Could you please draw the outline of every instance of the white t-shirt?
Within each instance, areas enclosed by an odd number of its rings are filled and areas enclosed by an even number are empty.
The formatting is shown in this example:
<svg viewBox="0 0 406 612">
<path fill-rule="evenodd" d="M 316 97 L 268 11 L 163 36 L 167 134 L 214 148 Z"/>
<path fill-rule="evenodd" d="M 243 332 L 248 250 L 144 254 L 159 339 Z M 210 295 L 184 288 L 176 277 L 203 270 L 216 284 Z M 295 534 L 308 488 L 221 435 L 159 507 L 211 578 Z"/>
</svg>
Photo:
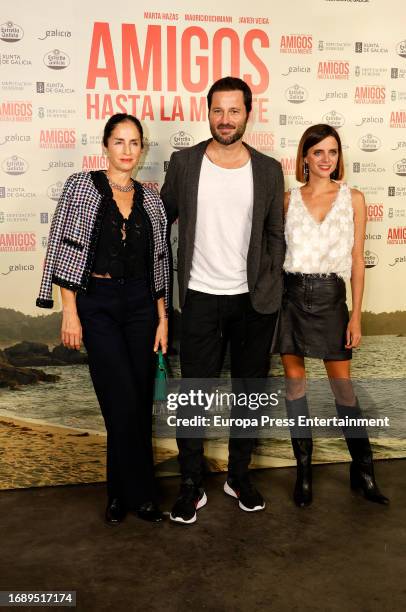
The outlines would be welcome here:
<svg viewBox="0 0 406 612">
<path fill-rule="evenodd" d="M 211 162 L 205 154 L 202 164 L 199 182 L 197 206 L 197 216 L 195 238 L 190 280 L 188 287 L 194 290 L 217 295 L 230 295 L 248 292 L 247 277 L 247 257 L 252 225 L 253 195 L 253 184 L 251 160 L 238 169 L 225 169 Z"/>
</svg>

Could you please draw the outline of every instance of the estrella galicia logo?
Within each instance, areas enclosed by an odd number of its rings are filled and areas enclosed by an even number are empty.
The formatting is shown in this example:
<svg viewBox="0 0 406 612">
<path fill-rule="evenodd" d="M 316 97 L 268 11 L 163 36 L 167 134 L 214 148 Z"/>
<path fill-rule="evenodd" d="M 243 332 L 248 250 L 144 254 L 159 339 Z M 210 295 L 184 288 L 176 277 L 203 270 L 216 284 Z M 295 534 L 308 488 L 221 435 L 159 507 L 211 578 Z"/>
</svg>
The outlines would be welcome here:
<svg viewBox="0 0 406 612">
<path fill-rule="evenodd" d="M 49 186 L 47 190 L 47 196 L 52 200 L 57 202 L 59 199 L 61 195 L 63 188 L 63 183 L 62 181 L 58 181 L 58 182 Z"/>
<path fill-rule="evenodd" d="M 171 146 L 175 149 L 179 150 L 190 147 L 194 144 L 194 140 L 192 136 L 187 133 L 183 131 L 179 131 L 171 136 L 170 141 Z"/>
<path fill-rule="evenodd" d="M 378 150 L 381 146 L 381 142 L 379 138 L 371 134 L 366 135 L 361 137 L 358 142 L 358 145 L 361 150 L 365 152 L 374 152 Z"/>
<path fill-rule="evenodd" d="M 399 176 L 406 177 L 406 158 L 404 158 L 395 163 L 393 167 L 395 173 Z"/>
<path fill-rule="evenodd" d="M 374 267 L 378 264 L 379 260 L 377 254 L 371 251 L 367 250 L 366 252 L 365 250 L 364 256 L 365 268 L 369 269 Z"/>
<path fill-rule="evenodd" d="M 287 89 L 285 92 L 285 96 L 287 100 L 291 103 L 295 104 L 299 104 L 304 102 L 308 99 L 308 94 L 307 90 L 303 87 L 297 84 L 295 84 Z"/>
<path fill-rule="evenodd" d="M 332 127 L 337 128 L 344 126 L 345 120 L 344 116 L 340 113 L 334 110 L 332 110 L 324 115 L 322 119 L 326 123 Z"/>
<path fill-rule="evenodd" d="M 64 69 L 68 67 L 70 63 L 70 59 L 68 55 L 60 49 L 55 49 L 45 54 L 44 59 L 44 64 L 49 68 L 55 70 L 60 70 Z"/>
<path fill-rule="evenodd" d="M 24 36 L 24 32 L 22 28 L 18 25 L 12 22 L 11 20 L 0 25 L 0 40 L 11 43 L 17 42 L 21 40 Z"/>
<path fill-rule="evenodd" d="M 404 41 L 399 42 L 396 47 L 396 53 L 401 57 L 406 59 L 406 40 L 402 40 Z"/>
<path fill-rule="evenodd" d="M 28 163 L 22 158 L 16 155 L 14 155 L 2 161 L 2 170 L 7 174 L 15 176 L 23 174 L 28 171 Z"/>
</svg>

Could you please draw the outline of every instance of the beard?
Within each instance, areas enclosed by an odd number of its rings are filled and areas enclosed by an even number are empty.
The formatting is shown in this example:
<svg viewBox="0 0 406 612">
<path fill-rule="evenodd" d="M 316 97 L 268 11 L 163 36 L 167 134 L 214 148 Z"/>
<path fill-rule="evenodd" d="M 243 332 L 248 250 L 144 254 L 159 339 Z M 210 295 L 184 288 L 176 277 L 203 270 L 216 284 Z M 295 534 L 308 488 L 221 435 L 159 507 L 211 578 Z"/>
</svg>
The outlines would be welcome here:
<svg viewBox="0 0 406 612">
<path fill-rule="evenodd" d="M 244 134 L 246 129 L 247 121 L 233 126 L 226 124 L 221 124 L 216 128 L 210 124 L 210 130 L 214 140 L 223 145 L 230 145 L 241 139 Z M 225 127 L 235 128 L 235 132 L 227 136 L 222 136 L 218 129 Z"/>
</svg>

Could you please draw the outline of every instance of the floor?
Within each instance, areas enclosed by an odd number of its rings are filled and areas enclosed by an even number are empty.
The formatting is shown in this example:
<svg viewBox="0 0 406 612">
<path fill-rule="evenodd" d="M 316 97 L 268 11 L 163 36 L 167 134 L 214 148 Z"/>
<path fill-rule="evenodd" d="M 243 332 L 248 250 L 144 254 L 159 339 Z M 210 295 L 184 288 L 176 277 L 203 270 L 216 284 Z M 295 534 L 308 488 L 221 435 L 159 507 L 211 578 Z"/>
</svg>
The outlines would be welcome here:
<svg viewBox="0 0 406 612">
<path fill-rule="evenodd" d="M 376 462 L 377 478 L 382 489 L 392 500 L 389 508 L 372 504 L 349 490 L 348 464 L 323 465 L 314 467 L 314 503 L 310 508 L 297 509 L 290 500 L 296 470 L 285 468 L 253 472 L 253 480 L 268 502 L 265 511 L 251 514 L 241 511 L 236 503 L 222 492 L 224 474 L 209 475 L 206 482 L 208 505 L 199 511 L 197 524 L 187 527 L 167 522 L 153 526 L 131 515 L 119 526 L 107 526 L 103 521 L 105 490 L 103 484 L 7 491 L 0 492 L 0 523 L 1 549 L 0 590 L 77 590 L 77 610 L 85 612 L 171 611 L 182 612 L 191 610 L 224 611 L 307 611 L 336 612 L 404 611 L 406 604 L 406 525 L 403 507 L 406 503 L 405 474 L 406 460 Z M 178 478 L 160 479 L 163 510 L 169 510 L 179 484 Z"/>
</svg>

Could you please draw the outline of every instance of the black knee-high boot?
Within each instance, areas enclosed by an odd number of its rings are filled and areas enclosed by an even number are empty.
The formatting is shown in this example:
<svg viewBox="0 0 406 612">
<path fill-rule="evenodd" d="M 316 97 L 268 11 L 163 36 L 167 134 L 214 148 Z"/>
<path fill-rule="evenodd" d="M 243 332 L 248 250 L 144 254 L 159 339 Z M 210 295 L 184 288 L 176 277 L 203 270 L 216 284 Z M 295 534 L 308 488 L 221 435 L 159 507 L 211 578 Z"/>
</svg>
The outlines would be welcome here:
<svg viewBox="0 0 406 612">
<path fill-rule="evenodd" d="M 308 417 L 309 415 L 307 400 L 306 396 L 302 397 L 294 400 L 286 400 L 286 406 L 289 419 L 294 419 L 295 425 L 290 427 L 292 445 L 297 464 L 297 475 L 293 497 L 294 501 L 297 506 L 302 507 L 310 505 L 312 501 L 312 472 L 311 461 L 313 445 L 311 427 L 300 425 L 298 421 L 299 416 Z"/>
<path fill-rule="evenodd" d="M 353 426 L 349 425 L 342 428 L 352 460 L 350 468 L 350 484 L 352 489 L 362 492 L 367 500 L 382 504 L 389 504 L 389 499 L 381 493 L 375 480 L 372 451 L 369 440 L 366 428 L 362 425 Z M 355 406 L 347 406 L 341 405 L 336 402 L 336 408 L 339 418 L 362 418 L 363 414 L 357 401 Z"/>
</svg>

